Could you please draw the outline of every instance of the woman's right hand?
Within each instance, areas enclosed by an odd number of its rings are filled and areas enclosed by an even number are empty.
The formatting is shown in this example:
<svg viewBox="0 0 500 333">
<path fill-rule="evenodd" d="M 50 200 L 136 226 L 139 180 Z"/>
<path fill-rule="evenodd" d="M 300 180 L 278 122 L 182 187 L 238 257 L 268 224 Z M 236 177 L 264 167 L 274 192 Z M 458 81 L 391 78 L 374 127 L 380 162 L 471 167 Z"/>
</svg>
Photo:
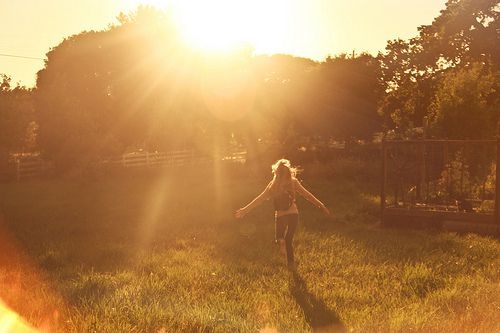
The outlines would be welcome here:
<svg viewBox="0 0 500 333">
<path fill-rule="evenodd" d="M 321 205 L 320 208 L 323 212 L 324 214 L 328 216 L 330 215 L 330 211 L 329 210 L 325 205 Z"/>
</svg>

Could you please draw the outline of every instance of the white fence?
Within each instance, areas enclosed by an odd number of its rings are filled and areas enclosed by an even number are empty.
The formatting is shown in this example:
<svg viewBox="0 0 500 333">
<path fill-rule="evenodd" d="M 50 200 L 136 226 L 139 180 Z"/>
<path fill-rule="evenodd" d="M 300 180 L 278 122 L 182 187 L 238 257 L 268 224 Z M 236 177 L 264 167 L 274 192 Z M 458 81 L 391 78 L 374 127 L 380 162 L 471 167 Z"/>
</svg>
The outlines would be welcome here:
<svg viewBox="0 0 500 333">
<path fill-rule="evenodd" d="M 183 151 L 159 152 L 136 152 L 123 154 L 120 159 L 112 161 L 121 165 L 127 168 L 131 167 L 152 166 L 179 166 L 199 164 L 210 161 L 207 157 L 202 157 L 194 153 L 194 151 L 188 150 L 181 150 Z"/>
<path fill-rule="evenodd" d="M 121 158 L 112 160 L 112 163 L 121 165 L 127 168 L 131 167 L 170 166 L 181 166 L 207 164 L 215 161 L 216 159 L 207 155 L 202 155 L 192 150 L 178 150 L 180 151 L 160 152 L 136 152 L 123 154 Z M 221 161 L 240 163 L 245 163 L 246 159 L 246 151 L 239 152 L 231 152 L 220 158 Z"/>
<path fill-rule="evenodd" d="M 47 170 L 51 168 L 51 164 L 43 160 L 40 156 L 36 155 L 29 155 L 25 156 L 17 156 L 15 159 L 16 178 L 18 181 L 23 179 L 37 177 L 41 175 Z"/>
<path fill-rule="evenodd" d="M 223 161 L 227 161 L 239 163 L 245 163 L 247 158 L 247 152 L 245 151 L 242 151 L 238 152 L 233 152 L 222 158 Z"/>
<path fill-rule="evenodd" d="M 218 160 L 225 162 L 236 163 L 245 163 L 247 154 L 246 151 L 234 152 L 227 153 L 223 157 L 215 159 L 207 155 L 202 155 L 192 150 L 177 150 L 179 151 L 161 152 L 139 152 L 127 153 L 118 158 L 112 159 L 102 162 L 104 164 L 118 165 L 126 168 L 141 167 L 169 167 L 195 165 L 206 164 L 214 162 Z M 40 176 L 53 166 L 37 155 L 29 155 L 27 156 L 15 156 L 15 160 L 16 177 L 18 181 L 24 179 Z"/>
</svg>

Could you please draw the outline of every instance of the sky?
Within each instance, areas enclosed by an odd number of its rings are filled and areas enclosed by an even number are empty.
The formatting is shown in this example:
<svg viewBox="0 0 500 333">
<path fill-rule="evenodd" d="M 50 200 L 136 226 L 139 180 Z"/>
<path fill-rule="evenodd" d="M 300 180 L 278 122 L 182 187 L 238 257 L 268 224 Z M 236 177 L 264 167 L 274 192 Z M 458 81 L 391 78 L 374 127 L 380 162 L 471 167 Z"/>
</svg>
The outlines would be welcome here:
<svg viewBox="0 0 500 333">
<path fill-rule="evenodd" d="M 0 0 L 0 74 L 6 74 L 12 79 L 12 83 L 30 87 L 35 85 L 37 72 L 44 67 L 47 52 L 58 45 L 66 38 L 84 31 L 107 29 L 110 24 L 118 24 L 117 17 L 120 13 L 131 13 L 141 4 L 152 5 L 172 12 L 186 38 L 201 48 L 221 48 L 242 41 L 252 44 L 256 54 L 287 54 L 322 61 L 328 56 L 366 52 L 374 55 L 384 51 L 387 41 L 399 38 L 406 40 L 418 36 L 418 26 L 431 24 L 445 6 L 447 0 L 236 0 Z"/>
</svg>

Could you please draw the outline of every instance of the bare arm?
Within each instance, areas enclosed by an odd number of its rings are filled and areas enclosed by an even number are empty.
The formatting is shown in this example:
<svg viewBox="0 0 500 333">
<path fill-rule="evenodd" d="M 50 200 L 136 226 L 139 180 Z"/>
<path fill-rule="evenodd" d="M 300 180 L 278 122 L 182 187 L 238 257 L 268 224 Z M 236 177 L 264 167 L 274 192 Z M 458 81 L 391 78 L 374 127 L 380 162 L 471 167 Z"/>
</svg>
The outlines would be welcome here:
<svg viewBox="0 0 500 333">
<path fill-rule="evenodd" d="M 295 189 L 298 193 L 308 201 L 318 208 L 319 208 L 327 215 L 331 214 L 327 208 L 326 208 L 324 204 L 311 193 L 296 179 L 294 179 L 294 183 Z"/>
<path fill-rule="evenodd" d="M 267 200 L 269 196 L 269 192 L 271 183 L 269 183 L 263 191 L 249 203 L 245 206 L 241 208 L 236 211 L 235 216 L 237 218 L 241 218 L 243 217 L 254 208 L 261 204 L 263 201 Z"/>
</svg>

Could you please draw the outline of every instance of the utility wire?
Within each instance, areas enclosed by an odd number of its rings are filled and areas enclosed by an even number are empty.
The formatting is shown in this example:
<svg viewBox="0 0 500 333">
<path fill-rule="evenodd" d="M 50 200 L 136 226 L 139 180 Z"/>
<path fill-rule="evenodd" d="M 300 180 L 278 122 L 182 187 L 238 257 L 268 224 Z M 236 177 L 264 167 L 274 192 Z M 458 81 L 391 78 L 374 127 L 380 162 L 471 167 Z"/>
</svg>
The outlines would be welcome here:
<svg viewBox="0 0 500 333">
<path fill-rule="evenodd" d="M 6 54 L 0 53 L 0 56 L 6 57 L 21 58 L 25 59 L 40 60 L 46 60 L 43 58 L 34 57 L 26 56 L 16 55 L 10 54 Z"/>
</svg>

